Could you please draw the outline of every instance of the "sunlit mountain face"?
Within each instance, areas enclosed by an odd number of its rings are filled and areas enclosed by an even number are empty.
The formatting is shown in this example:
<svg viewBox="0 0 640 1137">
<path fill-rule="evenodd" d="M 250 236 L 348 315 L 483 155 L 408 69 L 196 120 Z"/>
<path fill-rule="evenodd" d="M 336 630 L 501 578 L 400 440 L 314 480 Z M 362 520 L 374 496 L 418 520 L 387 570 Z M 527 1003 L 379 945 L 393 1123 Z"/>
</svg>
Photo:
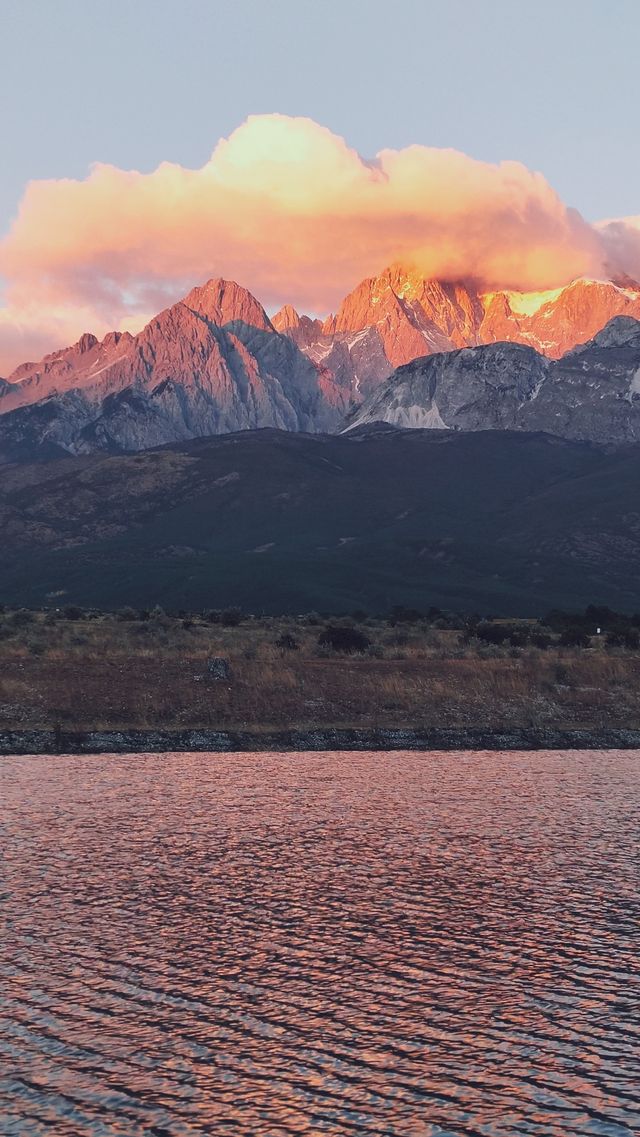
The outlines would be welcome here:
<svg viewBox="0 0 640 1137">
<path fill-rule="evenodd" d="M 88 333 L 70 347 L 18 367 L 0 387 L 0 437 L 51 443 L 78 454 L 98 449 L 133 450 L 238 430 L 270 427 L 298 431 L 337 431 L 362 408 L 365 422 L 373 415 L 401 424 L 392 407 L 377 404 L 374 397 L 397 368 L 428 356 L 499 343 L 524 344 L 533 354 L 526 364 L 533 392 L 537 372 L 545 372 L 544 360 L 558 359 L 577 345 L 591 341 L 612 319 L 640 319 L 640 284 L 582 279 L 556 290 L 539 292 L 487 291 L 470 282 L 450 283 L 429 279 L 416 269 L 397 264 L 364 281 L 343 300 L 335 313 L 320 321 L 286 306 L 271 318 L 256 298 L 242 285 L 218 278 L 191 290 L 184 298 L 152 319 L 138 334 L 112 332 L 101 340 Z M 426 401 L 407 418 L 423 426 L 448 426 Z M 521 358 L 506 355 L 501 364 L 502 383 L 510 384 L 523 365 Z M 636 437 L 619 419 L 616 406 L 616 423 L 606 425 L 606 438 Z M 594 401 L 584 383 L 574 398 L 578 406 Z M 559 420 L 554 410 L 552 420 L 536 422 L 536 429 L 553 429 Z M 461 428 L 483 428 L 482 414 L 476 423 L 459 422 Z M 618 385 L 626 390 L 630 382 L 624 369 Z M 522 427 L 518 419 L 501 425 Z"/>
<path fill-rule="evenodd" d="M 394 368 L 425 354 L 498 341 L 527 343 L 551 358 L 557 358 L 577 344 L 589 340 L 615 315 L 630 315 L 640 319 L 640 284 L 629 283 L 623 287 L 611 281 L 580 279 L 562 288 L 539 292 L 487 291 L 468 283 L 448 283 L 425 278 L 421 273 L 396 264 L 377 276 L 364 281 L 343 301 L 337 313 L 322 323 L 322 336 L 352 335 L 371 328 L 380 337 L 386 359 Z M 304 335 L 300 337 L 291 314 L 286 329 L 304 345 L 309 343 L 309 325 L 303 325 Z"/>
</svg>

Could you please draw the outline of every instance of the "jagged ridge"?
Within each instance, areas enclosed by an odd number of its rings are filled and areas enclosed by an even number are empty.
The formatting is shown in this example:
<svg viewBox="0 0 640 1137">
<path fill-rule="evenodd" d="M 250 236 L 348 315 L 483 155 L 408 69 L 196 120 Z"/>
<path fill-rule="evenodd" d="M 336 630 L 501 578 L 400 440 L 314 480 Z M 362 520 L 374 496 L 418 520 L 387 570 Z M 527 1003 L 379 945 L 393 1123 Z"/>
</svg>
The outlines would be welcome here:
<svg viewBox="0 0 640 1137">
<path fill-rule="evenodd" d="M 183 300 L 156 316 L 137 336 L 112 332 L 100 342 L 88 333 L 73 346 L 17 368 L 0 387 L 0 451 L 6 458 L 40 453 L 136 450 L 201 436 L 269 426 L 292 430 L 338 430 L 349 412 L 365 423 L 375 416 L 407 425 L 456 426 L 471 429 L 490 424 L 525 429 L 528 421 L 570 436 L 616 439 L 636 436 L 631 412 L 636 394 L 633 377 L 610 354 L 598 360 L 598 369 L 613 363 L 619 386 L 608 388 L 595 412 L 578 409 L 594 402 L 592 387 L 581 376 L 589 359 L 553 372 L 554 378 L 573 372 L 564 384 L 565 404 L 549 398 L 547 361 L 595 334 L 611 316 L 640 317 L 640 290 L 607 282 L 581 281 L 545 294 L 486 293 L 471 285 L 428 281 L 419 273 L 397 265 L 360 284 L 344 301 L 337 314 L 323 321 L 299 314 L 288 304 L 271 320 L 257 300 L 239 284 L 217 279 L 195 288 Z M 433 363 L 424 376 L 447 375 L 460 387 L 445 397 L 442 377 L 436 399 L 420 380 L 415 390 L 384 384 L 397 366 L 426 356 L 506 341 L 528 345 L 530 354 L 498 348 L 478 358 L 479 374 L 493 367 L 501 382 L 485 381 L 481 398 L 477 375 L 467 390 L 475 363 Z"/>
<path fill-rule="evenodd" d="M 421 358 L 396 370 L 364 403 L 352 417 L 348 429 L 379 421 L 396 426 L 467 430 L 505 429 L 549 432 L 562 437 L 612 443 L 640 440 L 640 321 L 627 317 L 616 317 L 588 343 L 579 346 L 558 360 L 551 360 L 527 345 L 499 343 Z"/>
</svg>

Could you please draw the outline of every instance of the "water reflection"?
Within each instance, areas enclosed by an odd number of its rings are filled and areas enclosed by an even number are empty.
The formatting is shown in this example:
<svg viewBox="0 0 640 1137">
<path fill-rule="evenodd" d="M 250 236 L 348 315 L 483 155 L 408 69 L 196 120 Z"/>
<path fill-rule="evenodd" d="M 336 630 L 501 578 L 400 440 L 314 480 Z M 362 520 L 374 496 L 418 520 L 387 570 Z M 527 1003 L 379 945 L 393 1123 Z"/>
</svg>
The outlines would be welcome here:
<svg viewBox="0 0 640 1137">
<path fill-rule="evenodd" d="M 527 1134 L 628 1136 L 640 1125 L 637 1088 L 640 1065 L 640 989 L 638 981 L 640 754 L 524 754 L 520 755 L 189 755 L 7 760 L 2 764 L 5 930 L 2 942 L 0 1044 L 2 1134 L 65 1137 L 336 1134 L 426 1137 Z"/>
</svg>

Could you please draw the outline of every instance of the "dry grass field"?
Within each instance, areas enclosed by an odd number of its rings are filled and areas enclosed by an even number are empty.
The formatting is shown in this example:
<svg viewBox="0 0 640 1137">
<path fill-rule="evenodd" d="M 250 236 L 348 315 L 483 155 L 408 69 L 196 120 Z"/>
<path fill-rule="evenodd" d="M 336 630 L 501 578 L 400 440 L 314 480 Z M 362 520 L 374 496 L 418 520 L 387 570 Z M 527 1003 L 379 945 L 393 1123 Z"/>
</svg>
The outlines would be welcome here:
<svg viewBox="0 0 640 1137">
<path fill-rule="evenodd" d="M 561 646 L 556 635 L 546 648 L 485 643 L 462 628 L 436 626 L 426 621 L 394 625 L 386 621 L 362 619 L 355 626 L 370 642 L 363 652 L 348 655 L 317 643 L 327 622 L 317 617 L 285 618 L 246 618 L 233 627 L 199 616 L 168 616 L 162 612 L 105 614 L 67 610 L 63 612 L 8 611 L 0 615 L 0 729 L 206 728 L 263 730 L 319 727 L 640 728 L 640 651 L 606 644 L 604 636 L 593 636 L 581 647 Z M 215 657 L 228 661 L 229 678 L 215 678 L 208 664 Z"/>
</svg>

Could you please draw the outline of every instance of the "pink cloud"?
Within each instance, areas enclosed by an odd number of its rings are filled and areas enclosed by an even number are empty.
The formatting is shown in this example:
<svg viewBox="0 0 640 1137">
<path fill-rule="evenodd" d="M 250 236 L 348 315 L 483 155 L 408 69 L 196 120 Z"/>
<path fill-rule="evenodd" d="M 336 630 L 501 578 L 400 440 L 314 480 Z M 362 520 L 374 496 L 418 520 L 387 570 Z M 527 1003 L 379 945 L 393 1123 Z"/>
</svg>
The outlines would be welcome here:
<svg viewBox="0 0 640 1137">
<path fill-rule="evenodd" d="M 580 275 L 604 274 L 610 245 L 616 248 L 616 265 L 625 262 L 626 237 L 619 230 L 593 228 L 561 200 L 542 176 L 513 161 L 492 165 L 453 151 L 416 146 L 380 152 L 374 161 L 366 161 L 342 139 L 309 119 L 254 115 L 216 147 L 209 161 L 198 171 L 165 162 L 149 175 L 97 164 L 84 180 L 35 181 L 27 185 L 15 223 L 0 244 L 0 274 L 6 279 L 6 309 L 0 309 L 0 373 L 27 355 L 65 344 L 87 329 L 99 334 L 111 328 L 131 327 L 211 275 L 237 279 L 270 308 L 286 302 L 319 313 L 330 311 L 359 280 L 403 259 L 442 279 L 476 278 L 488 286 L 534 290 L 558 286 Z"/>
</svg>

